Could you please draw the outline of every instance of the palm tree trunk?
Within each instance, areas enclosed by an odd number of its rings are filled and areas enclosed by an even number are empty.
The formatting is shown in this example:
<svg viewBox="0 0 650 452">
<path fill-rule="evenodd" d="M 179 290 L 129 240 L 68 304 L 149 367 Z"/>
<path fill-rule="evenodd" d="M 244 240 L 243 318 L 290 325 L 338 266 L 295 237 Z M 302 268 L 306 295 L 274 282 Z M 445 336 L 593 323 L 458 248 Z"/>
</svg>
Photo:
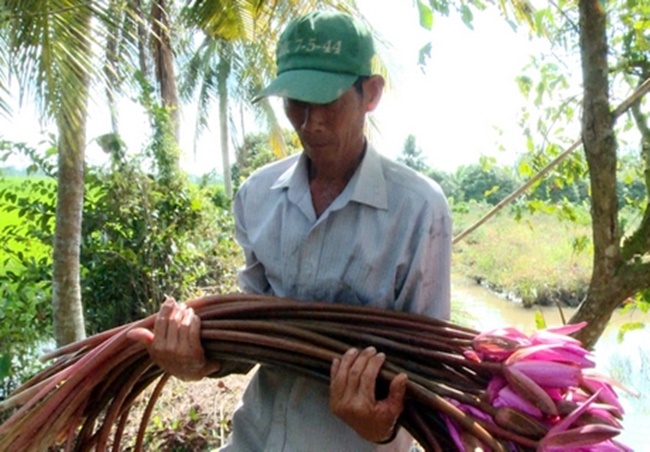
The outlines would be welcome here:
<svg viewBox="0 0 650 452">
<path fill-rule="evenodd" d="M 147 32 L 144 23 L 145 18 L 142 9 L 141 0 L 130 0 L 130 6 L 137 16 L 138 55 L 139 67 L 142 76 L 146 79 L 149 74 L 149 70 L 147 62 Z"/>
<path fill-rule="evenodd" d="M 85 338 L 85 328 L 80 283 L 80 256 L 81 230 L 84 194 L 84 165 L 89 74 L 80 67 L 78 61 L 72 59 L 67 62 L 73 69 L 77 65 L 78 73 L 87 75 L 79 77 L 78 86 L 63 92 L 62 104 L 69 108 L 59 107 L 56 116 L 59 134 L 57 202 L 53 250 L 53 283 L 52 287 L 53 305 L 53 326 L 56 343 L 60 346 Z M 89 10 L 80 9 L 78 14 L 86 14 L 80 21 L 86 33 L 79 33 L 78 37 L 82 51 L 90 56 L 91 50 L 89 39 L 91 18 Z"/>
<path fill-rule="evenodd" d="M 218 86 L 219 108 L 220 136 L 222 162 L 224 178 L 224 185 L 226 194 L 230 199 L 232 196 L 232 184 L 230 167 L 229 148 L 228 115 L 228 95 L 227 80 L 229 76 L 231 68 L 231 57 L 230 46 L 227 41 L 222 41 L 220 46 L 217 82 Z"/>
<path fill-rule="evenodd" d="M 177 144 L 179 144 L 180 130 L 180 123 L 179 100 L 178 93 L 174 71 L 174 57 L 172 49 L 170 33 L 170 23 L 166 0 L 155 0 L 152 6 L 152 24 L 154 56 L 156 75 L 163 106 L 167 108 L 170 116 L 172 130 Z"/>
</svg>

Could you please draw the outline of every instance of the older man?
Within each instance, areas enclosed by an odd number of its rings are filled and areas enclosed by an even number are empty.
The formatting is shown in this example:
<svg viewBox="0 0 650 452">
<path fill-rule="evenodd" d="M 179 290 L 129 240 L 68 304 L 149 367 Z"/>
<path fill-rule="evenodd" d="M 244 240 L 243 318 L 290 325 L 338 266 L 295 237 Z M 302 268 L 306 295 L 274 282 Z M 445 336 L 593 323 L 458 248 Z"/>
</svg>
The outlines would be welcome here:
<svg viewBox="0 0 650 452">
<path fill-rule="evenodd" d="M 366 116 L 378 106 L 384 85 L 383 77 L 372 73 L 373 40 L 367 28 L 359 21 L 343 13 L 323 11 L 308 14 L 291 23 L 281 36 L 277 51 L 278 77 L 257 96 L 281 96 L 286 114 L 301 141 L 304 152 L 264 167 L 252 175 L 238 191 L 234 206 L 237 238 L 245 253 L 246 263 L 238 278 L 242 291 L 308 300 L 355 304 L 423 314 L 444 319 L 449 317 L 451 224 L 447 202 L 438 184 L 380 155 L 364 136 Z M 330 387 L 287 370 L 262 366 L 254 375 L 233 418 L 233 432 L 225 450 L 248 451 L 321 451 L 408 450 L 412 441 L 406 431 L 394 428 L 403 407 L 407 375 L 401 374 L 393 379 L 386 398 L 376 400 L 375 381 L 386 356 L 371 347 L 364 350 L 351 350 L 332 363 Z M 153 334 L 145 337 L 153 360 L 170 373 L 186 380 L 226 371 L 229 366 L 206 362 L 199 338 L 200 320 L 191 310 L 170 300 L 162 306 Z"/>
</svg>

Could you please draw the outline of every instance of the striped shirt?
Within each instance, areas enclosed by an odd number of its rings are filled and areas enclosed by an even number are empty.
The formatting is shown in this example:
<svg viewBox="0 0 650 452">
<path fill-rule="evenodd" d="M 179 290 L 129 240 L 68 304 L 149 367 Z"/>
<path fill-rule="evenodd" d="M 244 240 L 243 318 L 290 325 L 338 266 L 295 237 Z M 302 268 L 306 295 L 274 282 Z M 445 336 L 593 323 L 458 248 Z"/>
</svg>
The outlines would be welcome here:
<svg viewBox="0 0 650 452">
<path fill-rule="evenodd" d="M 451 219 L 447 202 L 439 186 L 433 181 L 380 155 L 369 145 L 362 161 L 344 190 L 318 218 L 315 213 L 310 196 L 306 156 L 300 153 L 269 165 L 256 172 L 242 185 L 235 199 L 236 236 L 245 253 L 246 264 L 239 274 L 239 285 L 243 291 L 300 299 L 363 305 L 423 314 L 448 320 L 450 308 Z M 329 411 L 329 388 L 325 385 L 291 373 L 262 367 L 253 378 L 233 419 L 233 434 L 226 450 L 256 451 L 361 450 L 409 450 L 403 443 L 409 436 L 400 434 L 394 443 L 382 447 L 366 442 Z"/>
</svg>

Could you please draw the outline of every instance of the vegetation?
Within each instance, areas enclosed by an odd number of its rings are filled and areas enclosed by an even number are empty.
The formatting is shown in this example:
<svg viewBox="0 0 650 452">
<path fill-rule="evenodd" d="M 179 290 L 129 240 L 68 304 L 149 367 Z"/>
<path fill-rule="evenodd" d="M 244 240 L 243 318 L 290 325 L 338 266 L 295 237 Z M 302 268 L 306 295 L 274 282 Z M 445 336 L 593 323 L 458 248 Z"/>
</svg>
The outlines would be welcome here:
<svg viewBox="0 0 650 452">
<path fill-rule="evenodd" d="M 537 304 L 544 305 L 577 306 L 586 294 L 591 270 L 591 243 L 588 237 L 590 229 L 588 212 L 582 209 L 581 220 L 574 222 L 559 219 L 555 214 L 538 212 L 529 216 L 525 220 L 515 221 L 511 212 L 501 213 L 453 248 L 454 270 L 473 278 L 510 297 L 519 300 L 527 307 Z M 454 226 L 458 234 L 488 211 L 485 205 L 473 204 L 468 207 L 454 209 Z"/>
<path fill-rule="evenodd" d="M 93 334 L 156 312 L 165 293 L 183 300 L 202 291 L 228 292 L 235 289 L 234 272 L 240 261 L 240 253 L 234 242 L 233 222 L 229 203 L 214 186 L 191 183 L 162 149 L 174 142 L 165 138 L 165 110 L 159 110 L 159 122 L 162 126 L 153 136 L 150 146 L 139 155 L 125 156 L 125 149 L 117 145 L 112 148 L 112 162 L 108 168 L 90 168 L 86 172 L 80 279 L 84 300 L 86 328 Z M 57 182 L 52 178 L 13 178 L 3 180 L 0 198 L 3 232 L 0 242 L 4 271 L 0 272 L 1 302 L 0 350 L 0 372 L 5 394 L 34 371 L 35 355 L 40 352 L 35 345 L 51 338 L 52 248 Z M 38 163 L 42 172 L 49 173 L 53 165 L 46 158 Z M 4 143 L 7 151 L 27 150 L 22 146 Z"/>
</svg>

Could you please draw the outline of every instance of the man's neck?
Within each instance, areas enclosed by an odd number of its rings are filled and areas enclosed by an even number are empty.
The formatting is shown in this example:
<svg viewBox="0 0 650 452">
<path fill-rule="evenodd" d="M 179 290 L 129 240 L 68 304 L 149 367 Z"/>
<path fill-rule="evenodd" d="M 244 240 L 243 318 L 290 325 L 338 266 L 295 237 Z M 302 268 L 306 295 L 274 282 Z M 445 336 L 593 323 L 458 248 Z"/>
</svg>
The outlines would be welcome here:
<svg viewBox="0 0 650 452">
<path fill-rule="evenodd" d="M 312 201 L 317 217 L 319 217 L 343 191 L 361 163 L 366 151 L 366 144 L 364 141 L 364 147 L 358 158 L 349 162 L 342 162 L 338 165 L 334 165 L 320 166 L 310 159 L 308 161 L 309 182 Z"/>
<path fill-rule="evenodd" d="M 364 140 L 361 152 L 355 153 L 357 157 L 349 160 L 323 163 L 310 157 L 308 160 L 308 177 L 310 182 L 317 181 L 320 183 L 329 183 L 346 185 L 352 177 L 359 166 L 365 154 L 367 145 Z"/>
</svg>

